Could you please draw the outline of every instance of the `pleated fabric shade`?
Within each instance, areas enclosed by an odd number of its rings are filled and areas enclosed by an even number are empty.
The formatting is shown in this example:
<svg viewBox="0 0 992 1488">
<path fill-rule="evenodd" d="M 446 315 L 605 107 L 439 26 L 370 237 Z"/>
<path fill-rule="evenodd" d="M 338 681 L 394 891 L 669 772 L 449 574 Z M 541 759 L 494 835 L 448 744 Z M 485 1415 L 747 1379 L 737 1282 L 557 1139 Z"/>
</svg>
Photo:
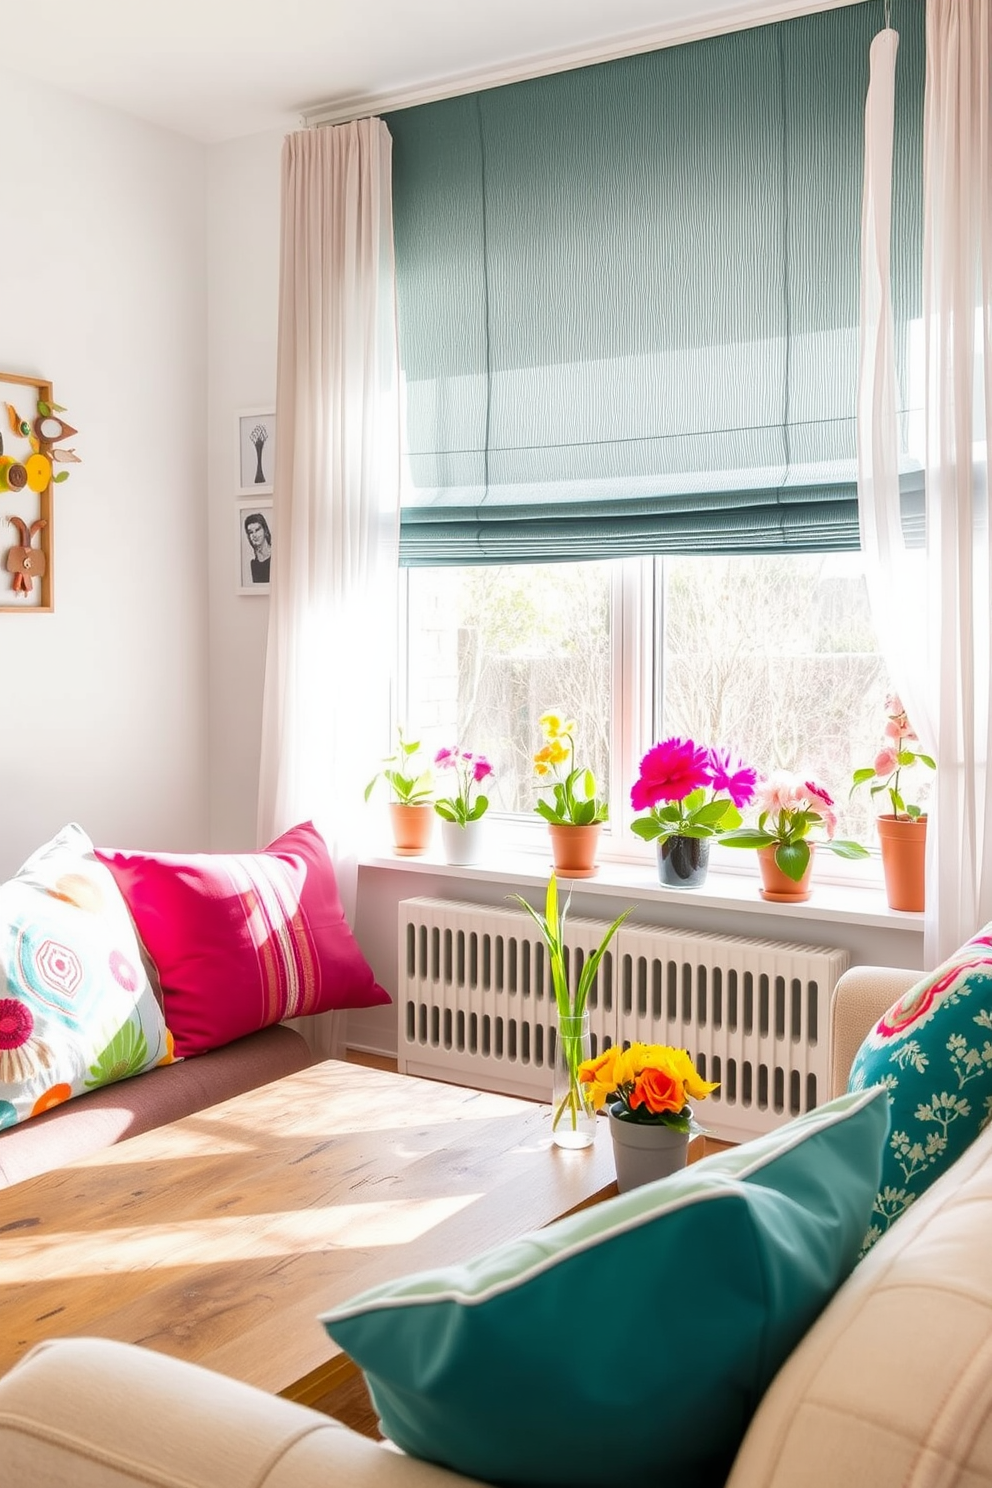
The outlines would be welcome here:
<svg viewBox="0 0 992 1488">
<path fill-rule="evenodd" d="M 863 117 L 870 40 L 884 20 L 876 0 L 392 113 L 394 220 L 406 432 L 401 561 L 409 565 L 523 562 L 653 553 L 744 553 L 858 547 L 855 447 Z M 911 322 L 919 317 L 923 64 L 923 0 L 893 0 L 892 17 L 900 32 L 894 195 L 894 284 L 903 388 Z M 913 486 L 908 403 L 904 399 L 903 436 L 907 489 Z"/>
</svg>

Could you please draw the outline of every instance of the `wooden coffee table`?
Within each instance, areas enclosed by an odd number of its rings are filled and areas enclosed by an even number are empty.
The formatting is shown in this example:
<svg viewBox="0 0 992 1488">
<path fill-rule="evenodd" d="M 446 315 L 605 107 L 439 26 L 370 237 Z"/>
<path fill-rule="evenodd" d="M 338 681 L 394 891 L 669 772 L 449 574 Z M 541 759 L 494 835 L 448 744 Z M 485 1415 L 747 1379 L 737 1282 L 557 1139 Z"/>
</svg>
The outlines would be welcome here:
<svg viewBox="0 0 992 1488">
<path fill-rule="evenodd" d="M 615 1192 L 613 1158 L 605 1126 L 592 1148 L 573 1153 L 552 1146 L 547 1106 L 329 1060 L 53 1172 L 0 1191 L 0 1374 L 37 1341 L 59 1335 L 95 1335 L 144 1345 L 309 1404 L 321 1400 L 357 1371 L 317 1322 L 317 1314 L 372 1285 L 417 1270 L 457 1262 Z"/>
</svg>

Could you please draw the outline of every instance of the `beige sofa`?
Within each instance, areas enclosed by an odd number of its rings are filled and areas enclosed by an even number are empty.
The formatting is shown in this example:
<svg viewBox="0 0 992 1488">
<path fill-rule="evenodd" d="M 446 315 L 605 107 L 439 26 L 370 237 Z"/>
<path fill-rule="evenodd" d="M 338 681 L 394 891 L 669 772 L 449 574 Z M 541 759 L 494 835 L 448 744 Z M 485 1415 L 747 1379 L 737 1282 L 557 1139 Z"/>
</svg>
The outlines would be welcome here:
<svg viewBox="0 0 992 1488">
<path fill-rule="evenodd" d="M 992 1131 L 990 1126 L 952 1168 L 900 1219 L 860 1264 L 783 1367 L 751 1423 L 728 1481 L 728 1488 L 973 1488 L 992 1483 Z M 102 1340 L 71 1339 L 42 1344 L 0 1382 L 0 1478 L 5 1488 L 114 1488 L 151 1484 L 209 1488 L 249 1484 L 264 1488 L 324 1488 L 335 1482 L 378 1488 L 454 1488 L 467 1480 L 364 1439 L 320 1414 L 155 1353 Z M 843 1089 L 850 1059 L 868 1025 L 916 978 L 910 973 L 860 967 L 845 975 L 835 997 L 832 1037 L 834 1087 Z M 704 1355 L 693 1366 L 705 1371 Z"/>
</svg>

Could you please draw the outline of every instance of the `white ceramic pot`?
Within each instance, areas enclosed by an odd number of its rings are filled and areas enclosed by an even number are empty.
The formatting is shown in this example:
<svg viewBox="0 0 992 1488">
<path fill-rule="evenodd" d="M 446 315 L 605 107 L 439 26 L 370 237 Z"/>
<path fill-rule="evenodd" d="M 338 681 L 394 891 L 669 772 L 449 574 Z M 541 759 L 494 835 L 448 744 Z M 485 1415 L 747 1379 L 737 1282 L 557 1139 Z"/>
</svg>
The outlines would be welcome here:
<svg viewBox="0 0 992 1488">
<path fill-rule="evenodd" d="M 482 856 L 485 833 L 485 817 L 467 823 L 463 826 L 455 822 L 441 821 L 442 842 L 446 860 L 450 865 L 468 865 L 478 862 Z"/>
<path fill-rule="evenodd" d="M 683 1168 L 687 1162 L 690 1133 L 677 1131 L 669 1126 L 626 1121 L 619 1118 L 610 1107 L 609 1124 L 613 1142 L 618 1188 L 621 1193 L 671 1174 Z"/>
</svg>

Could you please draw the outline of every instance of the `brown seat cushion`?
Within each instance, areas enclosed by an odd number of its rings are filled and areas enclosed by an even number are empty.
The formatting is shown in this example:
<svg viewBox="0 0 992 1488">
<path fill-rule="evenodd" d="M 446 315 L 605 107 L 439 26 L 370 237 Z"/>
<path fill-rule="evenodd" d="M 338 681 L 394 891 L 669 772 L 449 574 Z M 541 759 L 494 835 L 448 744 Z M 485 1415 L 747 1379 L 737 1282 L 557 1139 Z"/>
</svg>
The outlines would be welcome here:
<svg viewBox="0 0 992 1488">
<path fill-rule="evenodd" d="M 50 1170 L 304 1068 L 314 1061 L 305 1040 L 294 1030 L 277 1024 L 204 1054 L 94 1090 L 33 1119 L 0 1132 L 0 1186 L 7 1186 Z"/>
</svg>

